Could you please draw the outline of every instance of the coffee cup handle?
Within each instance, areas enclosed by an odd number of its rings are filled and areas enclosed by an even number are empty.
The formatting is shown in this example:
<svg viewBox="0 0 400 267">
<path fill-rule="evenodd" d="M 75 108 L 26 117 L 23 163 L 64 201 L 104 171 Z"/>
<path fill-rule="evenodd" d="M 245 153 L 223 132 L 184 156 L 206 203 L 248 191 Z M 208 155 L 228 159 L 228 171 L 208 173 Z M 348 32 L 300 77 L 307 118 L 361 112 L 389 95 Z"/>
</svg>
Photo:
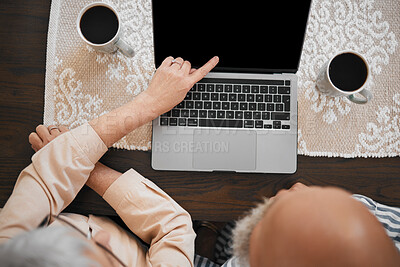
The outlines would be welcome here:
<svg viewBox="0 0 400 267">
<path fill-rule="evenodd" d="M 373 97 L 371 92 L 368 90 L 365 89 L 359 92 L 364 98 L 360 98 L 355 96 L 354 94 L 352 95 L 347 96 L 348 99 L 353 102 L 357 104 L 365 104 L 370 101 Z"/>
<path fill-rule="evenodd" d="M 121 52 L 124 55 L 128 57 L 133 57 L 134 55 L 134 50 L 124 41 L 120 38 L 115 44 Z"/>
</svg>

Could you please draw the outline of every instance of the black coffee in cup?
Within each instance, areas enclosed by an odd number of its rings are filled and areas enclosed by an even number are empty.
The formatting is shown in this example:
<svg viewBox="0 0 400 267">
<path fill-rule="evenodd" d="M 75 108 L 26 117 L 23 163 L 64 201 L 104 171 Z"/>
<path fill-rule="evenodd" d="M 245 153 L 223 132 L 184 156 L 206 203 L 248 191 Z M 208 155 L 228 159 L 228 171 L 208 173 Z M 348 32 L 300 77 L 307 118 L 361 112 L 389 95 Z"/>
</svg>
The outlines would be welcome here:
<svg viewBox="0 0 400 267">
<path fill-rule="evenodd" d="M 348 52 L 341 54 L 337 55 L 330 63 L 328 73 L 329 73 L 329 77 L 334 86 L 343 91 L 355 91 L 363 86 L 367 79 L 368 75 L 368 71 L 367 66 L 363 59 L 357 55 L 353 53 Z"/>
<path fill-rule="evenodd" d="M 104 6 L 98 6 L 90 7 L 82 16 L 80 22 L 80 28 L 83 35 L 88 41 L 94 44 L 102 44 L 106 43 L 112 39 L 117 34 L 119 25 L 118 18 L 114 12 L 110 9 Z"/>
</svg>

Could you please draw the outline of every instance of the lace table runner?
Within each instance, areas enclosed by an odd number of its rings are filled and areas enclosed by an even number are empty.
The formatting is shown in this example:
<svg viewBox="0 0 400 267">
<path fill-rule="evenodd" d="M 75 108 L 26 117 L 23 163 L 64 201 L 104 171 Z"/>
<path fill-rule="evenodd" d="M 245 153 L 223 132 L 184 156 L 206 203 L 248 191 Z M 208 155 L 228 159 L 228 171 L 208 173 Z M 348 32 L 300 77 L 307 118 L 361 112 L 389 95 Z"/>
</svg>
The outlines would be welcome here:
<svg viewBox="0 0 400 267">
<path fill-rule="evenodd" d="M 347 157 L 383 157 L 400 155 L 400 55 L 399 47 L 400 25 L 400 4 L 398 0 L 314 0 L 312 6 L 298 74 L 299 78 L 298 150 L 300 154 L 312 156 Z M 136 55 L 132 58 L 126 58 L 121 53 L 109 54 L 98 53 L 83 43 L 77 33 L 75 23 L 80 9 L 92 1 L 52 0 L 48 37 L 44 124 L 66 125 L 72 128 L 109 111 L 129 101 L 146 88 L 154 72 L 151 0 L 112 0 L 108 2 L 114 5 L 119 13 L 123 23 L 123 38 L 135 48 Z M 353 49 L 364 55 L 370 65 L 372 78 L 368 87 L 375 97 L 368 105 L 357 105 L 344 98 L 334 98 L 321 95 L 315 87 L 315 81 L 320 67 L 336 52 L 344 49 Z M 151 123 L 138 129 L 113 145 L 118 148 L 146 150 L 151 149 Z"/>
</svg>

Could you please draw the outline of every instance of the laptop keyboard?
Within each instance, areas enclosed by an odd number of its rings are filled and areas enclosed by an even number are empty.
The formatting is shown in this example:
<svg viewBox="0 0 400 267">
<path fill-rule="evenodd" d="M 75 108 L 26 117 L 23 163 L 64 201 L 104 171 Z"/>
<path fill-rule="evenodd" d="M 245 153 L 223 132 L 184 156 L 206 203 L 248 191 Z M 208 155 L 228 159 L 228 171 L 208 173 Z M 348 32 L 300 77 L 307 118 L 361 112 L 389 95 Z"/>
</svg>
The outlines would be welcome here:
<svg viewBox="0 0 400 267">
<path fill-rule="evenodd" d="M 226 79 L 204 78 L 196 84 L 187 94 L 184 100 L 170 111 L 161 115 L 160 122 L 160 126 L 215 127 L 242 128 L 275 129 L 290 129 L 290 80 L 252 80 Z"/>
</svg>

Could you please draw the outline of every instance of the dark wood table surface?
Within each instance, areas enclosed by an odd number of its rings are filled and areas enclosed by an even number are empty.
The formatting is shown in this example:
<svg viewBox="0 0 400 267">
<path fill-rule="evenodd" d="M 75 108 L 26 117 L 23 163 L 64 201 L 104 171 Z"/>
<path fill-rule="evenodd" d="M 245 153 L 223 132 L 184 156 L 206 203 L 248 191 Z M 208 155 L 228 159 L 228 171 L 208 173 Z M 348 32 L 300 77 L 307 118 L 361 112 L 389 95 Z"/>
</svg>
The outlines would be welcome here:
<svg viewBox="0 0 400 267">
<path fill-rule="evenodd" d="M 263 196 L 272 196 L 280 189 L 289 187 L 297 181 L 312 185 L 330 185 L 342 187 L 356 193 L 364 194 L 378 201 L 389 205 L 400 206 L 400 158 L 355 158 L 357 159 L 298 157 L 298 171 L 291 175 L 261 174 L 241 174 L 222 172 L 211 173 L 154 171 L 150 165 L 151 154 L 147 152 L 117 150 L 111 149 L 100 161 L 120 171 L 133 168 L 156 183 L 192 214 L 193 219 L 227 221 L 238 217 Z M 28 136 L 43 119 L 46 48 L 47 33 L 50 4 L 50 0 L 2 0 L 0 6 L 0 176 L 0 208 L 4 205 L 11 193 L 17 177 L 21 170 L 29 164 L 33 153 L 28 142 Z M 113 215 L 113 210 L 103 200 L 86 186 L 67 210 L 71 212 Z"/>
</svg>

